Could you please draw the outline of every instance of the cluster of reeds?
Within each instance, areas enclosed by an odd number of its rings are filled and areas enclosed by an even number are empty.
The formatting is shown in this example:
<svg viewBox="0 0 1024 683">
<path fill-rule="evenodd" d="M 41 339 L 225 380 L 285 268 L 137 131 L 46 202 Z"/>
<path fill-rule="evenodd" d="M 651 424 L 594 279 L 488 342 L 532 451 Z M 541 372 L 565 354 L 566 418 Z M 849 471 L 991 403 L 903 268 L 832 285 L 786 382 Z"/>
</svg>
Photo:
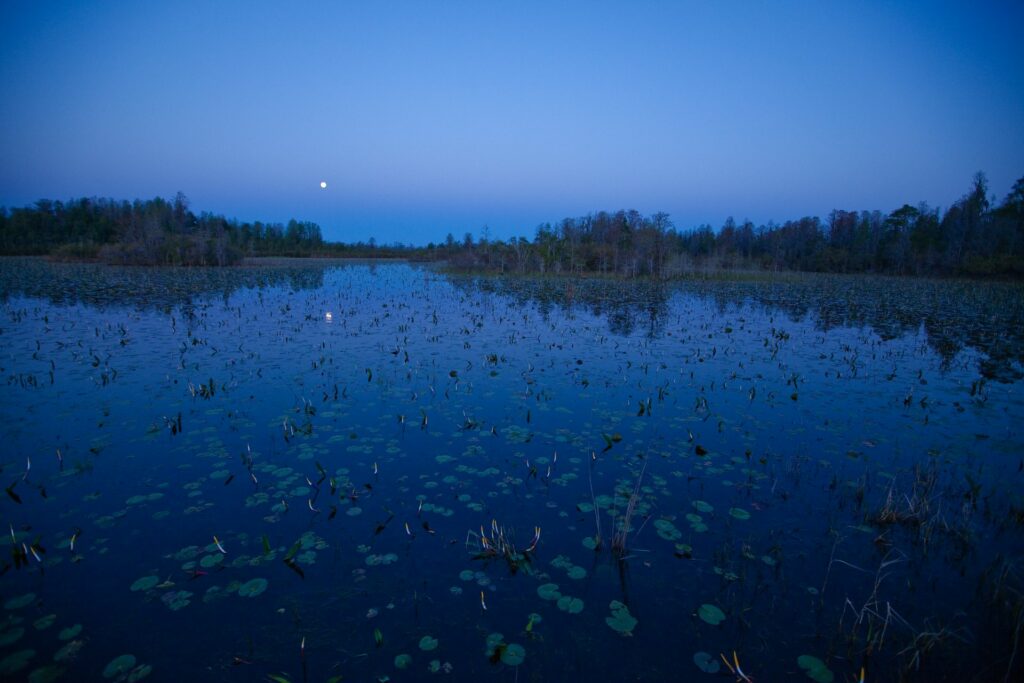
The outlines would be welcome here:
<svg viewBox="0 0 1024 683">
<path fill-rule="evenodd" d="M 620 517 L 621 521 L 611 537 L 611 548 L 616 557 L 621 560 L 627 557 L 628 536 L 632 528 L 632 519 L 639 501 L 641 485 L 646 466 L 645 462 L 638 476 L 635 484 L 627 500 L 625 511 Z"/>
<path fill-rule="evenodd" d="M 535 551 L 541 535 L 541 528 L 536 526 L 530 543 L 527 548 L 522 551 L 517 550 L 510 532 L 497 523 L 496 519 L 492 519 L 489 534 L 481 524 L 479 534 L 471 530 L 467 533 L 466 545 L 474 548 L 476 559 L 504 559 L 509 566 L 510 570 L 514 573 L 530 562 L 530 555 Z"/>
<path fill-rule="evenodd" d="M 906 555 L 896 550 L 890 550 L 883 558 L 874 575 L 871 591 L 859 606 L 849 597 L 845 598 L 839 625 L 840 632 L 845 633 L 849 641 L 854 642 L 863 641 L 867 651 L 877 651 L 883 648 L 890 627 L 894 624 L 902 625 L 910 629 L 910 625 L 895 609 L 890 601 L 881 596 L 881 588 L 884 581 L 891 573 L 894 566 L 907 561 Z M 850 563 L 833 558 L 829 564 L 838 563 L 866 573 L 868 571 Z M 848 614 L 851 620 L 847 628 Z"/>
</svg>

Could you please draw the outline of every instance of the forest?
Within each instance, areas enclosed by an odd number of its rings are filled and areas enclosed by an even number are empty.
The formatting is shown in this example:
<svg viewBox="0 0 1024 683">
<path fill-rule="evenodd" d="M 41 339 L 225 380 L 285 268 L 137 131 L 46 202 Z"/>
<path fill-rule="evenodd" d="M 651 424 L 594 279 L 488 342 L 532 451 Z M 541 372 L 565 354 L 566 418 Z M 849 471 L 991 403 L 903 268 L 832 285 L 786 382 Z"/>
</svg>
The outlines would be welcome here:
<svg viewBox="0 0 1024 683">
<path fill-rule="evenodd" d="M 195 214 L 181 192 L 171 202 L 160 198 L 130 202 L 105 199 L 41 200 L 26 208 L 0 209 L 0 255 L 44 255 L 66 260 L 99 260 L 111 264 L 224 266 L 240 263 L 243 258 L 265 256 L 315 256 L 394 257 L 446 262 L 456 270 L 505 273 L 586 274 L 663 278 L 716 270 L 795 271 L 943 276 L 1024 277 L 1024 178 L 1019 179 L 1001 203 L 989 196 L 986 176 L 976 173 L 968 191 L 944 211 L 924 204 L 906 204 L 890 212 L 834 210 L 824 219 L 809 217 L 757 226 L 730 218 L 717 230 L 708 224 L 680 231 L 665 212 L 646 216 L 634 210 L 603 211 L 537 226 L 533 238 L 490 239 L 487 227 L 476 238 L 468 232 L 458 241 L 450 232 L 444 241 L 423 247 L 392 244 L 327 242 L 318 224 L 291 220 L 287 224 L 237 221 L 206 212 Z"/>
<path fill-rule="evenodd" d="M 61 260 L 98 260 L 112 264 L 135 265 L 178 265 L 223 266 L 236 264 L 247 256 L 310 256 L 324 250 L 321 228 L 314 223 L 291 220 L 285 225 L 278 223 L 241 223 L 207 212 L 193 213 L 184 194 L 179 192 L 171 202 L 160 198 L 130 202 L 92 198 L 74 199 L 67 202 L 40 200 L 34 206 L 0 211 L 0 255 L 48 255 Z"/>
<path fill-rule="evenodd" d="M 450 234 L 445 244 L 428 246 L 461 269 L 525 273 L 594 273 L 665 278 L 700 271 L 735 269 L 943 276 L 950 275 L 1020 277 L 1024 274 L 1024 178 L 1017 180 L 1008 196 L 1000 204 L 989 198 L 986 177 L 977 173 L 968 192 L 944 211 L 924 204 L 902 206 L 891 212 L 833 210 L 826 219 L 806 217 L 777 224 L 754 226 L 749 220 L 739 224 L 730 217 L 718 231 L 706 224 L 691 230 L 677 230 L 666 213 L 644 216 L 636 211 L 601 212 L 539 225 L 532 241 L 522 238 L 506 241 L 475 240 L 469 233 L 458 243 Z"/>
</svg>

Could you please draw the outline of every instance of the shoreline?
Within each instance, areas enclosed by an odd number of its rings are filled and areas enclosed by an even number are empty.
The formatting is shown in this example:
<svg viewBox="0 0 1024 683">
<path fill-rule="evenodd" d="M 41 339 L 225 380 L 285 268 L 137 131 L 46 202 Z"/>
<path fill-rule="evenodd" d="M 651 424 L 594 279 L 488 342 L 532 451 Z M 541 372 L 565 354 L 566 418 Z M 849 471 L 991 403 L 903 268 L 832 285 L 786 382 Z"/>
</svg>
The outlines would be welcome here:
<svg viewBox="0 0 1024 683">
<path fill-rule="evenodd" d="M 269 267 L 291 267 L 316 264 L 386 264 L 403 263 L 427 267 L 452 276 L 475 277 L 518 278 L 556 281 L 611 280 L 625 282 L 666 283 L 697 280 L 746 281 L 790 280 L 808 277 L 852 277 L 881 278 L 896 281 L 978 282 L 1016 284 L 1024 283 L 1024 279 L 1004 275 L 926 274 L 901 274 L 865 271 L 855 272 L 811 271 L 780 269 L 727 268 L 719 267 L 693 268 L 665 277 L 646 275 L 631 276 L 593 271 L 575 272 L 517 272 L 453 266 L 446 259 L 432 260 L 395 256 L 345 256 L 323 255 L 297 256 L 245 256 L 239 263 L 220 266 L 216 265 L 124 264 L 110 263 L 94 258 L 56 258 L 51 254 L 0 255 L 0 261 L 23 259 L 44 261 L 52 264 L 67 265 L 81 264 L 136 269 L 224 270 Z"/>
</svg>

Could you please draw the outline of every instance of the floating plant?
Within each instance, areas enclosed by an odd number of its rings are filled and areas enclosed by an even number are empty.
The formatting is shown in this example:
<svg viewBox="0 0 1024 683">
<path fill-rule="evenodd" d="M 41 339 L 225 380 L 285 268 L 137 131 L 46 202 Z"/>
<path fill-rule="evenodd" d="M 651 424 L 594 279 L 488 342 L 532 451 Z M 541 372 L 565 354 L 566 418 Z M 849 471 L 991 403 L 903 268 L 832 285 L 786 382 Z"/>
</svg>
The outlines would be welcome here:
<svg viewBox="0 0 1024 683">
<path fill-rule="evenodd" d="M 565 611 L 571 614 L 577 614 L 583 611 L 584 603 L 581 599 L 565 595 L 562 595 L 557 601 L 557 606 L 560 610 Z"/>
<path fill-rule="evenodd" d="M 698 616 L 704 621 L 709 624 L 717 626 L 719 624 L 725 619 L 725 615 L 721 609 L 715 605 L 711 604 L 702 604 L 698 611 Z"/>
<path fill-rule="evenodd" d="M 721 667 L 717 659 L 708 653 L 702 651 L 698 651 L 693 656 L 693 660 L 696 666 L 702 671 L 706 673 L 713 674 L 718 673 Z"/>
<path fill-rule="evenodd" d="M 120 679 L 125 676 L 135 667 L 136 659 L 134 655 L 126 654 L 117 657 L 110 661 L 103 670 L 102 674 L 105 679 Z"/>
<path fill-rule="evenodd" d="M 631 636 L 633 631 L 637 624 L 637 619 L 631 615 L 627 606 L 619 601 L 613 600 L 610 604 L 611 616 L 604 618 L 610 628 L 624 636 Z"/>
<path fill-rule="evenodd" d="M 238 590 L 238 594 L 243 597 L 255 597 L 261 594 L 267 589 L 268 581 L 263 578 L 255 578 L 239 586 Z"/>
<path fill-rule="evenodd" d="M 130 588 L 131 591 L 146 591 L 156 586 L 160 581 L 160 577 L 151 575 L 142 577 L 133 582 Z"/>
<path fill-rule="evenodd" d="M 834 676 L 833 672 L 829 670 L 825 663 L 816 657 L 809 655 L 802 655 L 797 658 L 797 664 L 805 673 L 810 678 L 818 683 L 832 683 Z"/>
</svg>

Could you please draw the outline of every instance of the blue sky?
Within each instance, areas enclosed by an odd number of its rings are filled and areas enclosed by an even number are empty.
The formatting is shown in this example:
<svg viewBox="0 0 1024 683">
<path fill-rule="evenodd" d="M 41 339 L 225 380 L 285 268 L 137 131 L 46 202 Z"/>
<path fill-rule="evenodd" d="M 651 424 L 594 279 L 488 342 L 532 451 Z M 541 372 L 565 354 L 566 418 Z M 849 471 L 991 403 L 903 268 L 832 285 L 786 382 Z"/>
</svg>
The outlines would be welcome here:
<svg viewBox="0 0 1024 683">
<path fill-rule="evenodd" d="M 974 171 L 983 170 L 1000 200 L 1024 170 L 1024 43 L 1016 34 L 1024 23 L 1024 3 L 777 2 L 506 2 L 268 3 L 4 2 L 0 14 L 0 205 L 21 206 L 40 198 L 189 196 L 193 207 L 247 220 L 313 219 L 330 239 L 427 242 L 489 226 L 492 236 L 533 235 L 536 224 L 602 209 L 635 208 L 646 214 L 666 210 L 680 229 L 707 222 L 718 227 L 729 215 L 759 223 L 827 213 L 834 208 L 891 210 L 906 202 L 946 206 L 967 191 Z"/>
</svg>

